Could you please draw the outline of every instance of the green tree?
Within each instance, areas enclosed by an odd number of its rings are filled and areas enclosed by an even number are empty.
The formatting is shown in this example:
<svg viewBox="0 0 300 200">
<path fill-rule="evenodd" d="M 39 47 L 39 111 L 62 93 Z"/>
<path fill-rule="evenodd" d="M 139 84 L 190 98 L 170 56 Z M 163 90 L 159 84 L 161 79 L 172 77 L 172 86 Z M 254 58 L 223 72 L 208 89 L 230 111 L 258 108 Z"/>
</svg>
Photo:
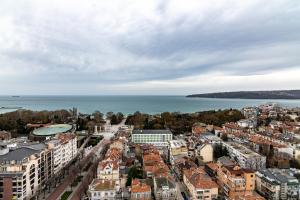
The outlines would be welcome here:
<svg viewBox="0 0 300 200">
<path fill-rule="evenodd" d="M 135 166 L 133 166 L 129 169 L 128 173 L 127 182 L 126 181 L 126 186 L 130 186 L 131 185 L 132 179 L 138 178 L 142 179 L 140 178 L 143 178 L 143 174 L 141 169 L 139 169 Z"/>
</svg>

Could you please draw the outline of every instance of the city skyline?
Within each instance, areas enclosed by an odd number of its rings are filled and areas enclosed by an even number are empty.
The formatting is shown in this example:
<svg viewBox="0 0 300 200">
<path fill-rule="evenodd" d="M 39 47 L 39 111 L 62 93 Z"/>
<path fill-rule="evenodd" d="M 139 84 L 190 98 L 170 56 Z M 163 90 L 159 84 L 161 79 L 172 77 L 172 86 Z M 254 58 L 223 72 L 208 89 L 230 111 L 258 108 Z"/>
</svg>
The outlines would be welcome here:
<svg viewBox="0 0 300 200">
<path fill-rule="evenodd" d="M 292 0 L 277 0 L 267 5 L 264 1 L 184 1 L 111 1 L 41 1 L 28 0 L 16 3 L 5 0 L 0 2 L 0 95 L 14 95 L 46 94 L 88 95 L 92 94 L 103 95 L 121 94 L 128 95 L 148 94 L 167 95 L 171 94 L 182 95 L 210 92 L 254 90 L 299 89 L 300 60 L 298 54 L 300 50 L 300 25 L 298 21 L 300 17 L 300 3 Z"/>
</svg>

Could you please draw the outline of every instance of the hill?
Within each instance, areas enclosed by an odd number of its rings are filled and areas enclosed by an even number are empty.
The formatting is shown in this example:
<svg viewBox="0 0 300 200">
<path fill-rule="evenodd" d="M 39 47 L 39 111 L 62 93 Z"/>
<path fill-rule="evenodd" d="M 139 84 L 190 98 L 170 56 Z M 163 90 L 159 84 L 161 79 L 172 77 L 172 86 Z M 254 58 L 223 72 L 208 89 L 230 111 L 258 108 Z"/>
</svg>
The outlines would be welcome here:
<svg viewBox="0 0 300 200">
<path fill-rule="evenodd" d="M 246 91 L 228 92 L 208 93 L 198 94 L 194 94 L 186 96 L 186 97 L 190 97 L 209 98 L 228 98 L 247 99 L 300 99 L 300 90 L 275 90 L 271 91 Z"/>
</svg>

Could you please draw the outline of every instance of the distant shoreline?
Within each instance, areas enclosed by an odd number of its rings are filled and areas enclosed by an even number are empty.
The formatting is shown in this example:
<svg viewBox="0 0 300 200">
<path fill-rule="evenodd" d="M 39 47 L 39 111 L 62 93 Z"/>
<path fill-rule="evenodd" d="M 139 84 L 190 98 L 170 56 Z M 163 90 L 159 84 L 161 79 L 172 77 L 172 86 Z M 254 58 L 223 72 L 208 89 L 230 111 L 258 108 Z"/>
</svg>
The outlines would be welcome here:
<svg viewBox="0 0 300 200">
<path fill-rule="evenodd" d="M 190 98 L 206 98 L 233 99 L 251 99 L 272 100 L 299 100 L 300 98 L 300 90 L 274 90 L 272 91 L 247 91 L 227 92 L 210 93 L 196 94 L 188 95 L 185 97 Z"/>
</svg>

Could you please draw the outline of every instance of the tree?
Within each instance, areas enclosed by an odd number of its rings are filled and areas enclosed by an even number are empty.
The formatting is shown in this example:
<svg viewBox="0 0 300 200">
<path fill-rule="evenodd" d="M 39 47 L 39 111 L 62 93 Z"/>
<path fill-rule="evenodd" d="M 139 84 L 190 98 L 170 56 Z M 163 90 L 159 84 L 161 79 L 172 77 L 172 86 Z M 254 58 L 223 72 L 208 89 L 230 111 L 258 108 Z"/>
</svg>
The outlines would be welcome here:
<svg viewBox="0 0 300 200">
<path fill-rule="evenodd" d="M 214 155 L 213 155 L 215 159 L 217 159 L 224 156 L 228 156 L 229 154 L 228 150 L 220 144 L 216 144 L 214 148 Z"/>
<path fill-rule="evenodd" d="M 130 168 L 128 172 L 127 183 L 126 181 L 126 186 L 130 186 L 132 181 L 132 179 L 139 178 L 143 178 L 142 171 L 143 170 L 139 169 L 135 166 L 134 166 Z"/>
<path fill-rule="evenodd" d="M 222 134 L 221 139 L 226 142 L 227 140 L 228 142 L 228 135 L 226 134 Z"/>
</svg>

